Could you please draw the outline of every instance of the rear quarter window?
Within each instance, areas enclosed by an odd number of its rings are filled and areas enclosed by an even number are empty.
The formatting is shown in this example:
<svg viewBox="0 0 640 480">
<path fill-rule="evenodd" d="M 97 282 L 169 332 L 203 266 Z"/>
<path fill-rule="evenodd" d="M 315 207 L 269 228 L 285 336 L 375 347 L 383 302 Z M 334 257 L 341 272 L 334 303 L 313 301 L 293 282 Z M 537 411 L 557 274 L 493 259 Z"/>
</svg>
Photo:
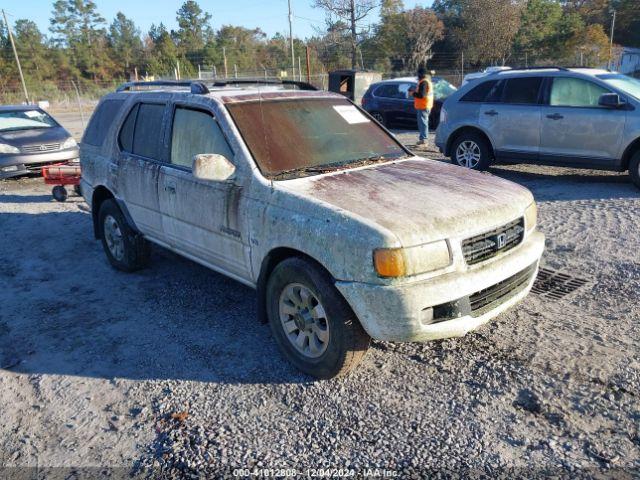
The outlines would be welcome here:
<svg viewBox="0 0 640 480">
<path fill-rule="evenodd" d="M 122 150 L 144 157 L 160 161 L 162 122 L 165 108 L 165 104 L 140 103 L 133 107 L 122 126 L 119 136 L 119 143 Z"/>
<path fill-rule="evenodd" d="M 107 132 L 113 123 L 125 100 L 104 100 L 98 107 L 91 118 L 84 135 L 82 142 L 94 146 L 101 146 L 104 142 Z"/>
<path fill-rule="evenodd" d="M 499 80 L 492 80 L 488 81 L 485 81 L 473 88 L 462 97 L 460 101 L 465 102 L 484 102 L 487 98 L 489 94 L 494 88 L 497 84 Z"/>
</svg>

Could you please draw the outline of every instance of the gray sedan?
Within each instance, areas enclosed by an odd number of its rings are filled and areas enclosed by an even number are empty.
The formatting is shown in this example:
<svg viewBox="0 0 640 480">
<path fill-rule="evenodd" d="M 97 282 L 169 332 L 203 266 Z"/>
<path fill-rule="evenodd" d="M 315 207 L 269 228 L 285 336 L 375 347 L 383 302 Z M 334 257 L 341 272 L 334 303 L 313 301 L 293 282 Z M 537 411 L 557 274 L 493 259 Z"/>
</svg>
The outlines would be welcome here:
<svg viewBox="0 0 640 480">
<path fill-rule="evenodd" d="M 28 105 L 0 106 L 0 178 L 5 178 L 17 176 L 39 171 L 45 165 L 70 161 L 79 158 L 79 152 L 76 142 L 67 131 L 48 114 L 36 106 Z"/>
</svg>

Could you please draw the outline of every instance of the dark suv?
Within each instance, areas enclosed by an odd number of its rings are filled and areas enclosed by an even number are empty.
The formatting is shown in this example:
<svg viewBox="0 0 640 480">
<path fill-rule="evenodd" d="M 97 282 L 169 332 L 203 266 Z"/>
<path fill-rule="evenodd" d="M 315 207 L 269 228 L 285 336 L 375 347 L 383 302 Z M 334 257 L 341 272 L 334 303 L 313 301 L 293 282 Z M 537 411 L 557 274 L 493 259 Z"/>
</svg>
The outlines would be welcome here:
<svg viewBox="0 0 640 480">
<path fill-rule="evenodd" d="M 414 107 L 413 97 L 409 93 L 409 89 L 418 87 L 416 77 L 404 77 L 386 80 L 371 85 L 362 99 L 362 107 L 368 112 L 380 123 L 386 126 L 406 126 L 412 128 L 417 128 L 416 111 Z M 434 130 L 438 127 L 441 106 L 446 98 L 457 90 L 454 86 L 443 78 L 434 76 L 432 79 L 434 91 L 434 104 L 429 117 L 429 129 Z"/>
</svg>

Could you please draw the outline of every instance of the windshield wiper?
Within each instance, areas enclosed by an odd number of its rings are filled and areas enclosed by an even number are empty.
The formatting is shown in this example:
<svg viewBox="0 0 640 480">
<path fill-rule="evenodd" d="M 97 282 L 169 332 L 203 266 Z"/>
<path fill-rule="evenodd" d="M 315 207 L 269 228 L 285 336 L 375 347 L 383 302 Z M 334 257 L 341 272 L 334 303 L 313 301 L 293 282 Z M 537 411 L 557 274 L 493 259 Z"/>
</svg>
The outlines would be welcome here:
<svg viewBox="0 0 640 480">
<path fill-rule="evenodd" d="M 296 174 L 315 173 L 324 173 L 341 170 L 360 167 L 379 162 L 398 160 L 410 157 L 407 155 L 396 157 L 390 157 L 382 155 L 376 155 L 346 162 L 321 165 L 314 165 L 301 167 L 280 172 L 270 177 L 270 178 L 275 180 L 285 178 Z"/>
</svg>

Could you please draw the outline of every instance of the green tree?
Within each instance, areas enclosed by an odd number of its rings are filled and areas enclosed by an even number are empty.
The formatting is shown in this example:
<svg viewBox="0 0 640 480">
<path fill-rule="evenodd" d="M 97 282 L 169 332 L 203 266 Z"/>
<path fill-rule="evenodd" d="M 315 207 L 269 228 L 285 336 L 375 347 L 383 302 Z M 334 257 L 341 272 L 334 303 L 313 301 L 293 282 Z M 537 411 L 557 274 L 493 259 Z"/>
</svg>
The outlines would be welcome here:
<svg viewBox="0 0 640 480">
<path fill-rule="evenodd" d="M 139 61 L 142 55 L 143 50 L 143 46 L 139 31 L 132 20 L 126 17 L 122 12 L 118 12 L 109 29 L 109 42 L 114 54 L 114 57 L 121 66 L 125 76 L 130 73 L 131 66 Z"/>
<path fill-rule="evenodd" d="M 553 50 L 563 17 L 563 12 L 562 5 L 556 0 L 529 0 L 522 12 L 520 26 L 514 41 L 514 49 L 521 54 L 526 53 L 529 58 L 533 61 L 543 58 L 549 58 L 553 56 Z"/>
<path fill-rule="evenodd" d="M 178 46 L 182 53 L 188 57 L 199 55 L 213 34 L 210 24 L 211 14 L 204 12 L 196 1 L 192 0 L 187 0 L 177 12 L 176 17 L 178 28 L 174 35 Z"/>
</svg>

